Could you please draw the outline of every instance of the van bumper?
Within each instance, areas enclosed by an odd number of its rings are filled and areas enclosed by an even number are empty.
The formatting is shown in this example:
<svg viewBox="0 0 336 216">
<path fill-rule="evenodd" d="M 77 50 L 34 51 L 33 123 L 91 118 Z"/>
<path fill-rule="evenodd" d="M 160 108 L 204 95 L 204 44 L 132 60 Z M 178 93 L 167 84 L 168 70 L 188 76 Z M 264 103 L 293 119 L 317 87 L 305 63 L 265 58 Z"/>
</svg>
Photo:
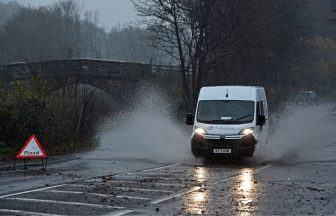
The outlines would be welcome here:
<svg viewBox="0 0 336 216">
<path fill-rule="evenodd" d="M 191 142 L 193 152 L 196 151 L 198 152 L 198 156 L 202 156 L 206 157 L 211 156 L 227 156 L 231 155 L 240 156 L 252 157 L 254 152 L 257 141 L 253 135 L 242 136 L 237 138 L 232 139 L 231 137 L 225 137 L 215 139 L 209 136 L 205 137 L 200 135 L 196 134 L 192 137 Z M 214 149 L 230 149 L 232 153 L 214 153 Z"/>
</svg>

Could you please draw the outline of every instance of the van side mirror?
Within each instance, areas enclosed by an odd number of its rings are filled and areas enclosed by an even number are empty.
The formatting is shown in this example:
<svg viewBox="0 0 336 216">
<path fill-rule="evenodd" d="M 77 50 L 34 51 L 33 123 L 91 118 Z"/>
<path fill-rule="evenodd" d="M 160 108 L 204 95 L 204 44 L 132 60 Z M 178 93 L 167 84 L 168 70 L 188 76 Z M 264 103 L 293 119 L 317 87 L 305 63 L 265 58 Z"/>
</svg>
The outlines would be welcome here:
<svg viewBox="0 0 336 216">
<path fill-rule="evenodd" d="M 194 123 L 194 115 L 192 113 L 188 113 L 186 116 L 186 121 L 184 122 L 188 125 L 193 125 Z"/>
<path fill-rule="evenodd" d="M 266 119 L 265 115 L 260 114 L 259 116 L 258 114 L 257 125 L 262 126 L 266 123 Z"/>
</svg>

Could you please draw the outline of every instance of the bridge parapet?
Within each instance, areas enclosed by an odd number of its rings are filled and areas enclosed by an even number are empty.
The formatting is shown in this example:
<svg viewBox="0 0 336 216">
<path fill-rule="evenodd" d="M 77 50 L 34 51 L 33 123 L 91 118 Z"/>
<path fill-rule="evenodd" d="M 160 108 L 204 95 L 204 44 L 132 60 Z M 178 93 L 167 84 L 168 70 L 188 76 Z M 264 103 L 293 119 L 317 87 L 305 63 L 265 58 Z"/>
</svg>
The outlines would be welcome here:
<svg viewBox="0 0 336 216">
<path fill-rule="evenodd" d="M 59 75 L 63 76 L 67 76 L 78 75 L 82 77 L 87 77 L 97 79 L 125 79 L 125 78 L 133 80 L 140 79 L 152 73 L 152 69 L 151 65 L 142 63 L 135 63 L 111 61 L 104 60 L 84 59 L 74 59 L 70 60 L 56 60 L 43 62 L 21 63 L 17 63 L 5 65 L 0 65 L 0 78 L 7 80 L 11 80 L 26 79 L 33 76 L 54 77 Z"/>
</svg>

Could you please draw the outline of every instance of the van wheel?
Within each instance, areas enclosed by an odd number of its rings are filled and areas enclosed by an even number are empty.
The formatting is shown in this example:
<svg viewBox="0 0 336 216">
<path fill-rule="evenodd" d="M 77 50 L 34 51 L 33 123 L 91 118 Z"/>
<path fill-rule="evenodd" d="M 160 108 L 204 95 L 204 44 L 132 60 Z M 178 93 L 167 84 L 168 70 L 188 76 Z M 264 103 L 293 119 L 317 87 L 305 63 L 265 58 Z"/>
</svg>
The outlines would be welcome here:
<svg viewBox="0 0 336 216">
<path fill-rule="evenodd" d="M 194 157 L 199 158 L 197 157 L 202 157 L 203 155 L 201 151 L 199 151 L 201 150 L 195 147 L 196 146 L 191 145 L 191 151 Z"/>
<path fill-rule="evenodd" d="M 255 149 L 256 148 L 252 148 L 247 150 L 244 151 L 244 153 L 243 151 L 241 155 L 244 157 L 253 157 Z"/>
</svg>

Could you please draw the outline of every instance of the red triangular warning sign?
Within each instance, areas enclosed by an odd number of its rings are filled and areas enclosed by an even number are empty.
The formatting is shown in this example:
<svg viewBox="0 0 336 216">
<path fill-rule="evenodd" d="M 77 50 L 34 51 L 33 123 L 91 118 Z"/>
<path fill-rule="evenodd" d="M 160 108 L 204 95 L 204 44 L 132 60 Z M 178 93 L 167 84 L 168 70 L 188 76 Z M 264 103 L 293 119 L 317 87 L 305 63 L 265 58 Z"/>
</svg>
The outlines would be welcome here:
<svg viewBox="0 0 336 216">
<path fill-rule="evenodd" d="M 31 158 L 46 158 L 47 156 L 40 143 L 35 135 L 32 135 L 21 149 L 16 156 L 16 158 L 20 159 Z"/>
</svg>

